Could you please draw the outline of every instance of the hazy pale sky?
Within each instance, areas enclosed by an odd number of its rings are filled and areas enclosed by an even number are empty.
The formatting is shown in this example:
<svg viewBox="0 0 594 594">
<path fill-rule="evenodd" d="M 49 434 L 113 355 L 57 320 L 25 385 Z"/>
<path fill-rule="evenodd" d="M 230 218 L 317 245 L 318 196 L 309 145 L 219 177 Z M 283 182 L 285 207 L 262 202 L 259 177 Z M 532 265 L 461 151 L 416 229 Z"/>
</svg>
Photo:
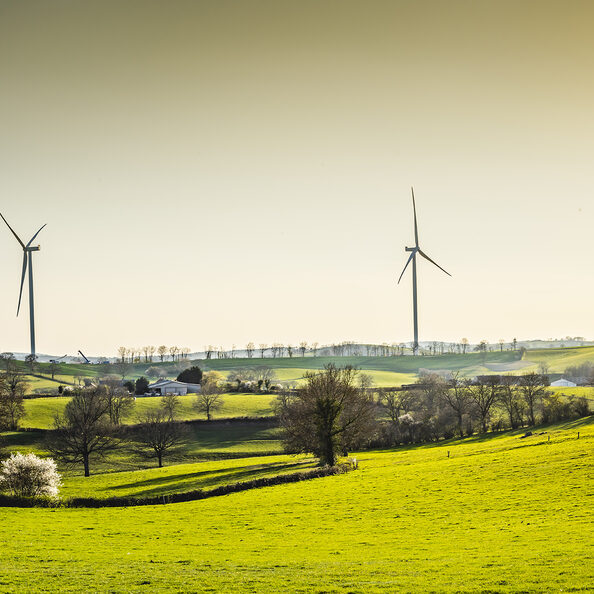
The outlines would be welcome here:
<svg viewBox="0 0 594 594">
<path fill-rule="evenodd" d="M 246 342 L 411 341 L 412 335 L 411 274 L 396 284 L 413 237 L 410 185 L 416 189 L 421 247 L 454 276 L 448 277 L 424 261 L 419 264 L 420 340 L 505 340 L 581 335 L 593 338 L 594 106 L 594 4 L 589 1 L 298 1 L 59 1 L 0 0 L 0 210 L 26 242 L 42 223 L 49 225 L 39 236 L 41 250 L 35 257 L 37 352 L 114 354 L 118 345 L 175 344 L 200 350 L 207 344 L 243 347 Z M 19 318 L 15 318 L 22 251 L 8 230 L 0 227 L 0 350 L 28 351 L 28 299 Z"/>
</svg>

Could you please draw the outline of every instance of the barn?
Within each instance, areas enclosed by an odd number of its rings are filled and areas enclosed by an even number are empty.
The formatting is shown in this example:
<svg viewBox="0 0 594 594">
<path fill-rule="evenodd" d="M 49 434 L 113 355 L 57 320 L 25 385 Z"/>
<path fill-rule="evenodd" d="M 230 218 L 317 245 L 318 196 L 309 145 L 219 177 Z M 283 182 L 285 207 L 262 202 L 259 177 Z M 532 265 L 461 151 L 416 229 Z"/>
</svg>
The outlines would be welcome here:
<svg viewBox="0 0 594 594">
<path fill-rule="evenodd" d="M 555 381 L 551 383 L 551 387 L 575 387 L 578 385 L 575 383 L 570 381 L 563 378 L 560 379 Z"/>
<path fill-rule="evenodd" d="M 181 382 L 175 380 L 161 379 L 152 384 L 149 384 L 148 388 L 149 392 L 158 395 L 172 394 L 181 395 L 185 395 L 189 393 L 196 393 L 200 391 L 200 385 L 196 384 Z"/>
</svg>

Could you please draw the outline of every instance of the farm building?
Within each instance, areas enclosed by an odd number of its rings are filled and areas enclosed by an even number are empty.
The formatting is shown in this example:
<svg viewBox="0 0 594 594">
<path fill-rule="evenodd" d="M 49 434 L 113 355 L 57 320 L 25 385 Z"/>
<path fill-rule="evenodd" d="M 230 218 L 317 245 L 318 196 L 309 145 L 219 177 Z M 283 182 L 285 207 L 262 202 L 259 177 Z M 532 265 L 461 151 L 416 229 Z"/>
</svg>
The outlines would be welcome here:
<svg viewBox="0 0 594 594">
<path fill-rule="evenodd" d="M 156 382 L 148 385 L 148 390 L 152 393 L 160 395 L 170 394 L 183 395 L 190 393 L 196 393 L 200 391 L 200 385 L 196 384 L 181 382 L 173 380 L 161 379 Z"/>
<path fill-rule="evenodd" d="M 551 383 L 551 387 L 575 387 L 578 385 L 575 383 L 570 381 L 563 378 L 560 379 L 555 381 Z"/>
</svg>

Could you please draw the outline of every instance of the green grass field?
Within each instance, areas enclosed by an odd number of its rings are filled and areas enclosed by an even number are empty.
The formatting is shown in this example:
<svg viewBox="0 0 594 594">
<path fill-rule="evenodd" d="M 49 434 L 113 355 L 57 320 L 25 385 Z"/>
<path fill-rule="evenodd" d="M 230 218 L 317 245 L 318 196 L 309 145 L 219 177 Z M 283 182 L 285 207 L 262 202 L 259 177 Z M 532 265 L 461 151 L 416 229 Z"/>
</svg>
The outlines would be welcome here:
<svg viewBox="0 0 594 594">
<path fill-rule="evenodd" d="M 376 386 L 381 387 L 395 386 L 414 382 L 418 377 L 419 369 L 459 371 L 464 377 L 472 377 L 478 374 L 497 373 L 518 373 L 537 370 L 540 363 L 546 363 L 552 373 L 561 373 L 568 367 L 594 360 L 594 346 L 527 350 L 520 361 L 519 353 L 511 351 L 495 351 L 484 354 L 474 352 L 463 354 L 447 354 L 435 356 L 349 357 L 306 357 L 213 359 L 192 361 L 204 370 L 218 370 L 225 376 L 230 372 L 239 368 L 256 368 L 263 365 L 274 369 L 279 382 L 300 383 L 307 371 L 320 369 L 330 362 L 339 366 L 352 365 L 371 375 Z M 55 378 L 66 383 L 76 383 L 76 378 L 101 376 L 115 371 L 103 365 L 61 364 Z M 59 383 L 49 380 L 50 364 L 40 363 L 37 368 L 38 373 L 47 376 L 43 378 L 28 376 L 29 393 L 57 393 Z M 170 361 L 132 364 L 125 378 L 134 380 L 145 374 L 149 366 L 163 368 L 169 378 L 174 378 L 178 372 L 176 364 Z M 22 369 L 27 370 L 23 362 L 16 362 Z"/>
<path fill-rule="evenodd" d="M 3 543 L 0 577 L 2 591 L 113 591 L 272 592 L 511 592 L 592 591 L 594 587 L 594 533 L 591 512 L 594 489 L 594 417 L 538 429 L 533 436 L 521 439 L 522 431 L 446 442 L 358 454 L 360 470 L 344 475 L 248 491 L 196 502 L 131 508 L 83 509 L 0 509 L 0 538 Z"/>
<path fill-rule="evenodd" d="M 277 396 L 268 394 L 242 394 L 232 393 L 223 395 L 222 407 L 213 413 L 213 418 L 252 417 L 269 416 L 273 415 L 273 402 Z M 51 428 L 55 414 L 63 412 L 69 397 L 49 397 L 45 398 L 26 399 L 24 405 L 26 414 L 22 421 L 22 426 L 28 428 Z M 124 421 L 128 423 L 138 423 L 138 418 L 147 412 L 159 410 L 160 402 L 160 397 L 137 397 L 133 411 Z M 187 420 L 205 418 L 205 416 L 194 409 L 195 395 L 180 396 L 179 420 Z"/>
<path fill-rule="evenodd" d="M 534 368 L 529 370 L 535 370 L 539 363 L 543 362 L 548 364 L 551 372 L 562 373 L 567 367 L 579 365 L 589 362 L 594 362 L 594 347 L 589 346 L 587 347 L 572 347 L 552 349 L 527 350 L 523 359 L 534 364 Z"/>
<path fill-rule="evenodd" d="M 273 422 L 265 423 L 243 422 L 189 424 L 186 428 L 184 443 L 173 451 L 167 453 L 164 459 L 165 466 L 211 459 L 243 458 L 247 457 L 277 455 L 283 452 L 280 436 L 280 431 Z M 157 464 L 155 459 L 147 458 L 139 454 L 132 445 L 125 443 L 121 447 L 107 455 L 105 459 L 91 458 L 91 475 L 96 474 L 154 468 Z M 39 431 L 3 432 L 0 436 L 2 445 L 7 452 L 35 453 L 44 456 L 50 455 L 46 448 L 44 432 Z M 71 468 L 60 468 L 68 477 L 82 475 L 82 466 L 78 465 Z"/>
<path fill-rule="evenodd" d="M 200 489 L 210 489 L 226 484 L 302 471 L 314 467 L 316 463 L 315 459 L 300 456 L 279 455 L 275 456 L 243 458 L 209 461 L 142 470 L 104 473 L 89 477 L 65 475 L 60 493 L 62 498 L 83 497 L 105 498 L 119 496 L 143 497 L 184 492 Z"/>
</svg>

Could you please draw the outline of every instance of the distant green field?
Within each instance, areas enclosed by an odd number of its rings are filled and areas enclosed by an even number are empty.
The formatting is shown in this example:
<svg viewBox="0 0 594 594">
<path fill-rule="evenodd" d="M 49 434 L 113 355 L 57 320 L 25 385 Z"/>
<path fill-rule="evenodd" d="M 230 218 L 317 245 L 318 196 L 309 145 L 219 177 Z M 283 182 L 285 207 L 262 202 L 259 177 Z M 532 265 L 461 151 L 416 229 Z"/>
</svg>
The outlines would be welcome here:
<svg viewBox="0 0 594 594">
<path fill-rule="evenodd" d="M 507 351 L 496 351 L 485 353 L 447 354 L 434 356 L 348 357 L 303 357 L 210 359 L 184 362 L 198 365 L 204 370 L 218 370 L 225 375 L 239 368 L 254 368 L 265 366 L 274 369 L 279 381 L 291 383 L 300 382 L 307 371 L 321 369 L 330 362 L 339 366 L 352 365 L 371 375 L 378 387 L 398 385 L 412 382 L 418 377 L 419 369 L 459 371 L 465 378 L 487 373 L 519 373 L 536 370 L 541 362 L 547 363 L 551 372 L 556 373 L 563 372 L 566 367 L 594 360 L 594 346 L 527 350 L 520 361 L 519 352 Z M 77 378 L 100 376 L 117 372 L 113 366 L 97 365 L 61 364 L 58 369 L 56 378 L 73 384 Z M 125 378 L 134 380 L 146 374 L 149 367 L 159 367 L 171 378 L 176 377 L 181 368 L 179 363 L 154 361 L 131 364 Z M 59 384 L 48 379 L 30 378 L 30 392 L 41 392 L 56 393 Z M 49 376 L 51 366 L 45 362 L 37 365 L 37 372 Z M 26 370 L 24 363 L 18 362 L 19 366 Z"/>
<path fill-rule="evenodd" d="M 550 372 L 563 372 L 567 367 L 579 365 L 588 362 L 594 363 L 594 347 L 589 347 L 572 347 L 553 349 L 544 349 L 527 351 L 524 356 L 524 360 L 533 362 L 535 368 L 542 362 L 548 364 Z"/>
<path fill-rule="evenodd" d="M 358 455 L 360 470 L 344 475 L 260 489 L 200 501 L 147 507 L 92 509 L 0 509 L 0 539 L 3 544 L 0 583 L 4 591 L 112 591 L 273 592 L 517 592 L 592 591 L 594 587 L 594 530 L 591 513 L 594 490 L 594 417 L 540 429 L 533 436 L 521 439 L 522 431 Z"/>
<path fill-rule="evenodd" d="M 276 397 L 275 395 L 258 394 L 241 394 L 234 393 L 224 395 L 221 409 L 213 413 L 213 418 L 248 417 L 271 416 L 273 412 L 273 403 Z M 26 415 L 22 421 L 22 427 L 39 428 L 46 429 L 51 428 L 55 414 L 63 412 L 69 397 L 50 397 L 24 400 Z M 160 397 L 137 397 L 133 411 L 124 422 L 136 423 L 143 414 L 150 411 L 157 411 L 160 404 Z M 180 396 L 179 420 L 187 420 L 205 418 L 203 414 L 199 414 L 194 407 L 197 395 Z"/>
<path fill-rule="evenodd" d="M 79 497 L 88 497 L 101 498 L 127 496 L 142 497 L 177 493 L 200 489 L 211 489 L 222 485 L 306 470 L 317 465 L 314 459 L 301 456 L 280 455 L 263 457 L 229 459 L 186 464 L 179 464 L 167 467 L 133 471 L 98 474 L 88 477 L 66 475 L 60 493 L 62 498 Z"/>
</svg>

